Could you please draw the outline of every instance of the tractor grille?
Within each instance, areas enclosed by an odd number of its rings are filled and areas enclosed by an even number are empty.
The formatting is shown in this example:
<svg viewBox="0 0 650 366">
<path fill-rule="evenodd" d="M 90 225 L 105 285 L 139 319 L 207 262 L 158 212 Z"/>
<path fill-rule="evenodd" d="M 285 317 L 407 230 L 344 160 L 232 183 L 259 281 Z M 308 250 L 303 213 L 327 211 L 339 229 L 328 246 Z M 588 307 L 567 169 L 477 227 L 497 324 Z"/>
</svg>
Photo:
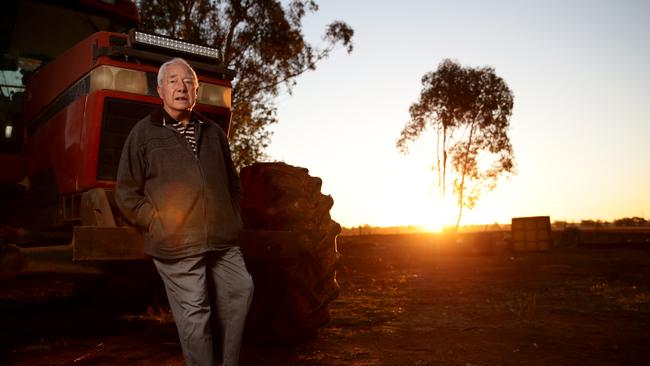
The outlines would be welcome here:
<svg viewBox="0 0 650 366">
<path fill-rule="evenodd" d="M 127 137 L 132 128 L 136 123 L 154 110 L 159 105 L 155 104 L 108 98 L 104 102 L 104 109 L 100 142 L 97 170 L 97 180 L 108 180 L 115 181 L 122 148 Z"/>
</svg>

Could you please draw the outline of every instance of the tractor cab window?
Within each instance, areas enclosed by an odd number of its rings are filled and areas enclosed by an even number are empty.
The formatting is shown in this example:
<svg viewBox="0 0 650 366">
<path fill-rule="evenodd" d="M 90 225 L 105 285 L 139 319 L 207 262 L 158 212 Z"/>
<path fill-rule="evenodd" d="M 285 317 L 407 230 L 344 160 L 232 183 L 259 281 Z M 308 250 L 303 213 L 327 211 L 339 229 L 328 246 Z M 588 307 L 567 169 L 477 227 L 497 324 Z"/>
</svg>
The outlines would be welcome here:
<svg viewBox="0 0 650 366">
<path fill-rule="evenodd" d="M 41 63 L 37 60 L 22 59 L 16 60 L 12 60 L 5 54 L 0 57 L 0 153 L 19 153 L 22 146 L 23 137 L 21 115 L 22 104 L 25 88 L 23 79 L 27 75 Z"/>
</svg>

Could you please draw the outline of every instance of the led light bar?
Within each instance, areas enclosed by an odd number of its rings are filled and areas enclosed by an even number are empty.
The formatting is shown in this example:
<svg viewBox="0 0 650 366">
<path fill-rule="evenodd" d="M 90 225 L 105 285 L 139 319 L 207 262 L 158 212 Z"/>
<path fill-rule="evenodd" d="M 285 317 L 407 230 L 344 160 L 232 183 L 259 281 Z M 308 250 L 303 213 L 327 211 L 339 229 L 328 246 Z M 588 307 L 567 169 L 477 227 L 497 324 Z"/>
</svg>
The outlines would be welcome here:
<svg viewBox="0 0 650 366">
<path fill-rule="evenodd" d="M 134 44 L 141 44 L 158 47 L 201 56 L 218 60 L 218 50 L 214 48 L 203 46 L 182 41 L 175 39 L 160 36 L 137 31 L 132 31 L 130 34 L 131 42 Z"/>
</svg>

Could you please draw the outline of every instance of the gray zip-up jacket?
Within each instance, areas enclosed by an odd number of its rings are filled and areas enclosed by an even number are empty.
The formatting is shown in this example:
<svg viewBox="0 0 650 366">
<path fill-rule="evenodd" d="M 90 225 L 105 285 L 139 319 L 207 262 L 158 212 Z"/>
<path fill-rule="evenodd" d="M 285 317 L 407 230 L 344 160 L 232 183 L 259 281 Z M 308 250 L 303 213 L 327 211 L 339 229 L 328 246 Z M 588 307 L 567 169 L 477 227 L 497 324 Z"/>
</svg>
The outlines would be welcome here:
<svg viewBox="0 0 650 366">
<path fill-rule="evenodd" d="M 226 136 L 221 128 L 213 122 L 194 112 L 192 118 L 197 121 L 195 133 L 198 154 L 195 156 L 189 143 L 170 123 L 170 117 L 160 108 L 136 124 L 125 141 L 119 165 L 116 184 L 115 200 L 122 212 L 143 234 L 145 254 L 162 259 L 175 259 L 199 254 L 212 250 L 220 250 L 237 245 L 238 236 L 243 226 L 240 214 L 241 190 L 240 182 L 232 161 Z M 163 124 L 164 115 L 168 123 Z"/>
</svg>

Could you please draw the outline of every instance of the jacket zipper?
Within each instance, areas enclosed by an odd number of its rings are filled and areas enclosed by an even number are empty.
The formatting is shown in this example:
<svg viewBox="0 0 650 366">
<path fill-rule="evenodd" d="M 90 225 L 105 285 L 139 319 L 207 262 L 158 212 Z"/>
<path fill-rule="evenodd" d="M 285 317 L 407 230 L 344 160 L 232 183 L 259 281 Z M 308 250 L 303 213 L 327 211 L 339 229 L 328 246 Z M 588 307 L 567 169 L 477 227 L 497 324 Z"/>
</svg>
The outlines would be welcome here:
<svg viewBox="0 0 650 366">
<path fill-rule="evenodd" d="M 204 225 L 204 230 L 205 242 L 207 246 L 208 244 L 209 236 L 207 218 L 207 206 L 205 192 L 205 178 L 203 170 L 201 166 L 199 157 L 201 144 L 200 145 L 201 129 L 201 124 L 196 121 L 195 132 L 196 149 L 197 151 L 194 156 L 201 176 L 201 187 L 203 203 Z"/>
<path fill-rule="evenodd" d="M 201 134 L 200 127 L 201 123 L 196 123 L 195 136 L 197 153 L 195 154 L 189 141 L 183 136 L 174 128 L 170 126 L 169 128 L 176 133 L 178 138 L 182 138 L 184 141 L 186 146 L 193 157 L 200 174 L 201 178 L 201 190 L 203 210 L 204 241 L 208 246 L 208 241 L 209 237 L 207 219 L 207 207 L 205 191 L 205 176 L 199 160 L 200 144 L 199 142 Z"/>
</svg>

